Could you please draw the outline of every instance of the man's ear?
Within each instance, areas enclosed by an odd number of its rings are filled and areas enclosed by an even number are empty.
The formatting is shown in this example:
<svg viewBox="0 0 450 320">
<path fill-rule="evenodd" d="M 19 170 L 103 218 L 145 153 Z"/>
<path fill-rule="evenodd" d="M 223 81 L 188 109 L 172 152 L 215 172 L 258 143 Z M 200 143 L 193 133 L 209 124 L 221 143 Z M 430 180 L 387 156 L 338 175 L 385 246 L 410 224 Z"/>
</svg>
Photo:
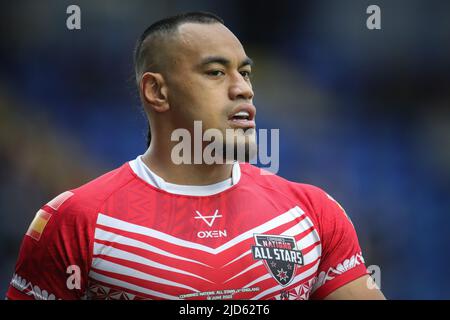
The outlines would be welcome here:
<svg viewBox="0 0 450 320">
<path fill-rule="evenodd" d="M 162 75 L 159 73 L 146 72 L 141 76 L 140 89 L 140 93 L 143 100 L 145 104 L 148 104 L 151 108 L 157 112 L 163 112 L 168 110 L 169 106 L 167 92 L 167 86 Z"/>
</svg>

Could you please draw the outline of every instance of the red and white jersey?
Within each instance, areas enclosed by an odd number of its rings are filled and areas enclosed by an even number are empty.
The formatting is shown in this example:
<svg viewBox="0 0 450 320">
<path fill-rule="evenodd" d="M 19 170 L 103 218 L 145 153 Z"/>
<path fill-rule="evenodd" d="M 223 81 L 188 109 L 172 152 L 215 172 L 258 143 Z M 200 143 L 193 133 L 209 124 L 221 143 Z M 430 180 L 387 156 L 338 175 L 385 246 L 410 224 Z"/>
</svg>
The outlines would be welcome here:
<svg viewBox="0 0 450 320">
<path fill-rule="evenodd" d="M 321 299 L 345 284 L 367 274 L 355 229 L 340 205 L 321 189 L 310 185 L 294 183 L 245 163 L 235 163 L 232 176 L 229 180 L 210 186 L 177 186 L 165 182 L 150 171 L 139 157 L 76 189 L 62 193 L 39 210 L 24 237 L 13 277 L 7 295 L 8 299 L 264 299 Z"/>
</svg>

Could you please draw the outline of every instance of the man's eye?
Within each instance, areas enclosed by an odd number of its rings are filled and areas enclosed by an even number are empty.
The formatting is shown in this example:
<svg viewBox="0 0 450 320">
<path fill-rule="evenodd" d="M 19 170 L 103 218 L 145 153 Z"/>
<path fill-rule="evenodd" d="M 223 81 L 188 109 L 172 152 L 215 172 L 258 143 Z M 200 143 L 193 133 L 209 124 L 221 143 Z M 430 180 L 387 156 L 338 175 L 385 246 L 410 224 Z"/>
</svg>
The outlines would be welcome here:
<svg viewBox="0 0 450 320">
<path fill-rule="evenodd" d="M 249 71 L 242 71 L 240 72 L 243 77 L 247 79 L 249 79 L 251 76 L 251 72 Z"/>
<path fill-rule="evenodd" d="M 225 72 L 218 70 L 210 70 L 212 71 L 207 71 L 206 74 L 210 76 L 217 77 L 225 74 L 223 73 Z"/>
</svg>

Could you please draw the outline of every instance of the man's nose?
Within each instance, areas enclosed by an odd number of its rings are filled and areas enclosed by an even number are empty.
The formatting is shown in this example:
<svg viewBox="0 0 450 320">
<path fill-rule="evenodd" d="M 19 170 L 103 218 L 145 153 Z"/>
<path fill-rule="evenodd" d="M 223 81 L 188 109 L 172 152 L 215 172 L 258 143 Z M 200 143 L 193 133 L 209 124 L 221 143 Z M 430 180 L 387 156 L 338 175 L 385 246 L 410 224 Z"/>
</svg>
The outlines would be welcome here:
<svg viewBox="0 0 450 320">
<path fill-rule="evenodd" d="M 244 79 L 240 73 L 238 73 L 238 75 L 233 78 L 233 81 L 230 86 L 229 91 L 230 99 L 233 100 L 243 99 L 244 100 L 250 100 L 253 98 L 254 94 L 250 83 Z"/>
</svg>

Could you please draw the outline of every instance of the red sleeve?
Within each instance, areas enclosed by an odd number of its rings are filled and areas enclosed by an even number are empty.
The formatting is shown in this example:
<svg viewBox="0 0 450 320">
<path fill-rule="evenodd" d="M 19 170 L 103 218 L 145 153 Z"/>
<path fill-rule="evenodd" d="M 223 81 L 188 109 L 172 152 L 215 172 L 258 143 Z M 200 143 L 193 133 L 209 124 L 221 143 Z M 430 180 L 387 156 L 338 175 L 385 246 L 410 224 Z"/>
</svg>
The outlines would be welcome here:
<svg viewBox="0 0 450 320">
<path fill-rule="evenodd" d="M 313 290 L 312 299 L 322 299 L 340 287 L 362 276 L 368 274 L 364 261 L 354 226 L 344 209 L 330 196 L 326 193 L 320 190 L 320 208 L 318 208 L 322 246 L 322 256 L 318 271 L 318 277 Z"/>
<path fill-rule="evenodd" d="M 90 264 L 90 236 L 90 224 L 82 207 L 77 205 L 74 200 L 75 196 L 72 192 L 68 191 L 63 193 L 42 207 L 37 213 L 23 239 L 13 277 L 6 295 L 7 299 L 14 300 L 18 299 L 25 300 L 83 299 L 86 288 L 86 282 Z"/>
</svg>

